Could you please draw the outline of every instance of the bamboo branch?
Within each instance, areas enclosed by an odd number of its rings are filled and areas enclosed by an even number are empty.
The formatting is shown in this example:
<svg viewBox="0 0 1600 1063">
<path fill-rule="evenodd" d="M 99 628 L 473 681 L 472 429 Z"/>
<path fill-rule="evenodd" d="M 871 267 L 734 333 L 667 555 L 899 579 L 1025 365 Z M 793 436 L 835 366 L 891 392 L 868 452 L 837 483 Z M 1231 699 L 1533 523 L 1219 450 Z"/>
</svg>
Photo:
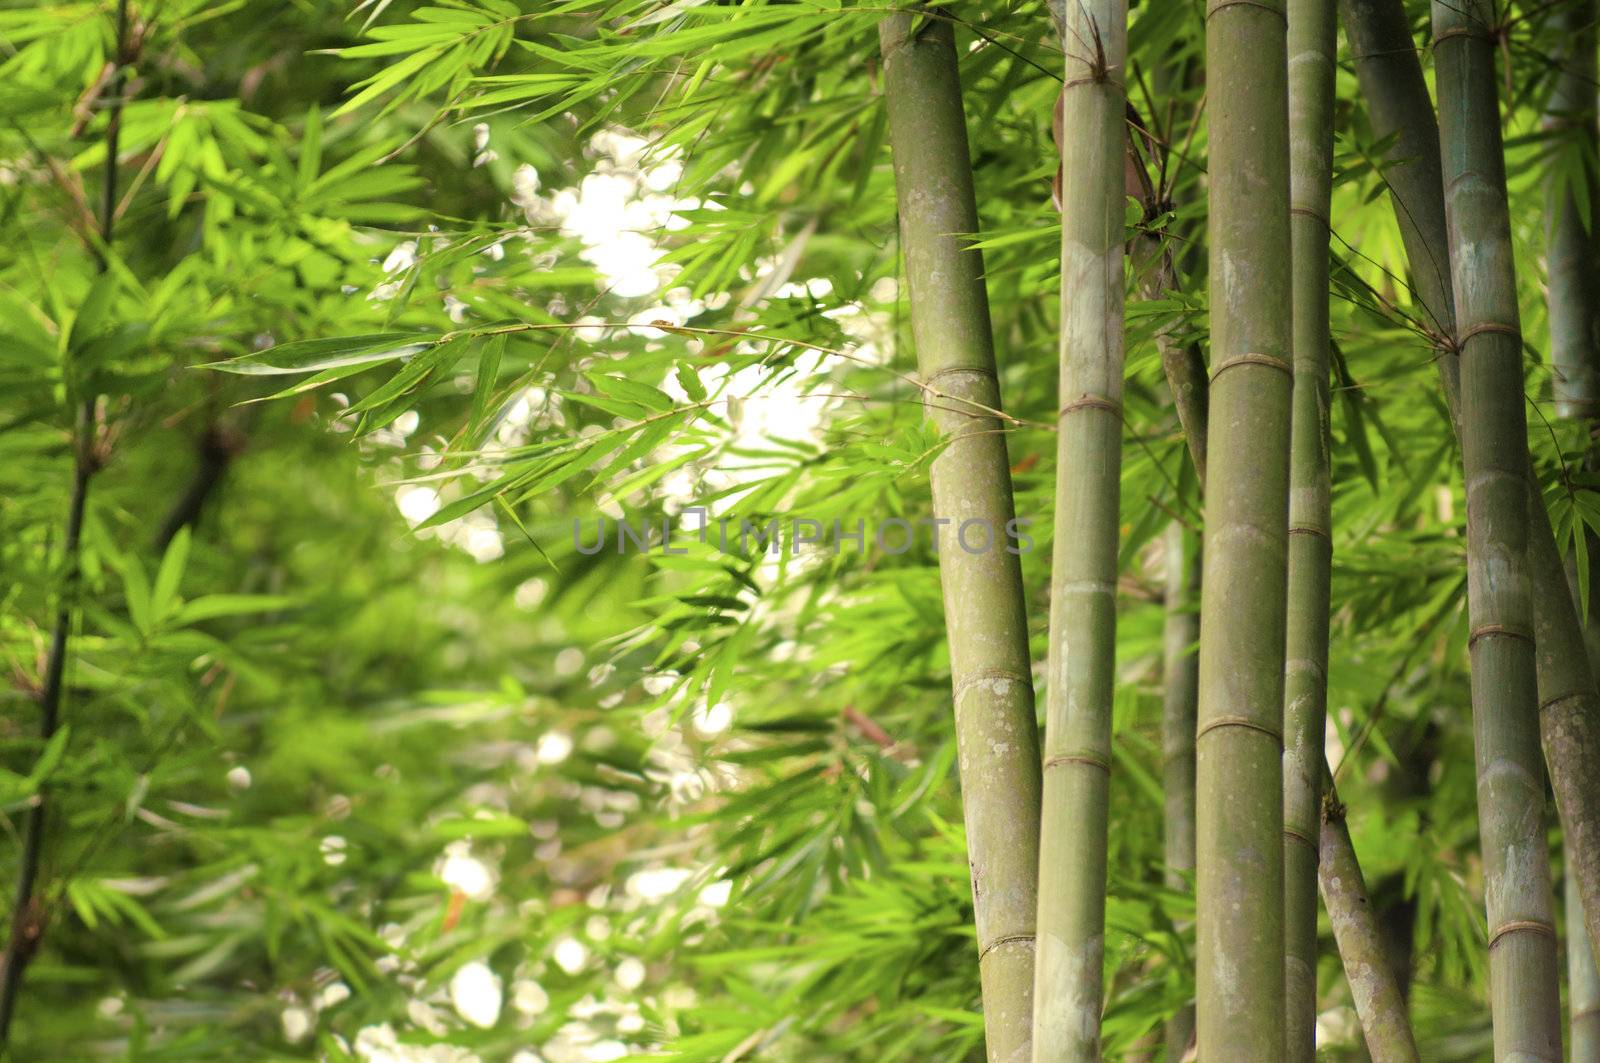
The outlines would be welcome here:
<svg viewBox="0 0 1600 1063">
<path fill-rule="evenodd" d="M 47 744 L 59 727 L 72 615 L 80 576 L 80 545 L 90 479 L 100 463 L 95 444 L 94 396 L 80 397 L 73 430 L 73 477 L 63 546 L 64 570 L 41 694 L 40 737 Z M 0 1052 L 7 1044 L 25 969 L 38 949 L 49 915 L 36 903 L 35 890 L 43 857 L 43 843 L 48 807 L 42 784 L 26 814 L 7 948 L 0 966 Z M 110 87 L 99 245 L 92 248 L 100 273 L 108 268 L 107 256 L 114 232 L 119 141 L 127 65 L 128 21 L 127 0 L 118 0 L 115 68 L 108 82 Z"/>
<path fill-rule="evenodd" d="M 196 444 L 198 462 L 188 486 L 163 521 L 154 538 L 153 547 L 157 554 L 163 554 L 173 538 L 183 528 L 197 521 L 206 503 L 221 484 L 229 467 L 243 445 L 241 434 L 214 423 L 205 430 Z"/>
<path fill-rule="evenodd" d="M 906 10 L 884 18 L 880 31 L 902 244 L 919 373 L 926 382 L 976 404 L 976 410 L 930 410 L 934 425 L 950 442 L 933 464 L 931 475 L 935 514 L 1003 526 L 1014 515 L 1009 460 L 999 419 L 981 411 L 1000 408 L 1000 400 L 981 254 L 965 245 L 978 223 L 953 32 L 949 21 Z M 1040 793 L 1040 766 L 1024 597 L 1018 558 L 1000 549 L 973 554 L 957 548 L 955 522 L 941 526 L 940 570 L 950 651 L 963 800 L 974 901 L 987 1047 L 990 1060 L 1025 1060 L 1031 1055 Z"/>
<path fill-rule="evenodd" d="M 1351 842 L 1343 804 L 1339 802 L 1332 778 L 1324 766 L 1322 777 L 1324 792 L 1320 812 L 1318 882 L 1369 1051 L 1374 1063 L 1419 1063 L 1419 1054 L 1414 1041 L 1405 1001 L 1388 961 L 1382 934 L 1367 894 L 1365 882 Z"/>
</svg>

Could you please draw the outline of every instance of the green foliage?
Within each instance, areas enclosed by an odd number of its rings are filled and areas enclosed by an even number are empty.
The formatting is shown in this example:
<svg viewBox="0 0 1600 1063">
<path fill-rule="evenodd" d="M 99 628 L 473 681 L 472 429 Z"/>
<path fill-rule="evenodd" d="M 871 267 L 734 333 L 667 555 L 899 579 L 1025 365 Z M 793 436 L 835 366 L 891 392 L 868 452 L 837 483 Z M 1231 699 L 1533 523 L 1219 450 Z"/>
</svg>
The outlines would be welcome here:
<svg viewBox="0 0 1600 1063">
<path fill-rule="evenodd" d="M 0 632 L 7 666 L 0 807 L 9 836 L 42 792 L 50 809 L 39 897 L 48 922 L 12 1031 L 18 1059 L 416 1058 L 601 1060 L 634 1048 L 681 1059 L 973 1059 L 982 1037 L 936 562 L 927 534 L 899 553 L 873 541 L 886 519 L 924 520 L 934 442 L 921 405 L 949 400 L 913 381 L 875 39 L 881 5 L 635 0 L 323 4 L 136 2 L 107 269 L 96 264 L 115 15 L 105 4 L 13 4 L 0 11 L 0 210 L 10 237 L 0 271 Z M 1341 69 L 1333 248 L 1335 546 L 1329 740 L 1373 893 L 1415 917 L 1415 1016 L 1425 1059 L 1478 1059 L 1485 1051 L 1482 885 L 1474 817 L 1459 462 L 1433 381 L 1429 328 L 1409 295 L 1376 144 Z M 1161 326 L 1206 343 L 1201 91 L 1151 79 L 1201 59 L 1199 8 L 1155 3 L 1133 11 L 1129 95 L 1159 140 L 1180 294 L 1129 305 L 1118 702 L 1107 945 L 1106 1055 L 1121 1058 L 1192 994 L 1192 897 L 1160 885 L 1160 530 L 1200 514 L 1153 339 Z M 1033 522 L 1023 568 L 1042 662 L 1058 312 L 1049 120 L 1061 56 L 1044 3 L 954 5 L 1019 514 Z M 1583 160 L 1537 126 L 1550 81 L 1542 19 L 1518 5 L 1509 35 L 1508 157 L 1527 335 L 1543 343 L 1541 181 L 1551 166 L 1578 175 Z M 1534 414 L 1530 442 L 1562 541 L 1600 531 L 1600 502 L 1578 427 Z M 57 607 L 71 617 L 63 730 L 41 743 L 35 706 Z M 78 578 L 62 549 L 75 445 L 94 455 Z M 816 520 L 823 545 L 765 554 L 738 528 Z M 1351 1044 L 1347 991 L 1331 959 L 1321 973 L 1329 1053 Z M 622 518 L 651 527 L 651 549 L 615 549 Z M 1531 364 L 1527 395 L 1543 410 L 1547 370 Z M 199 520 L 161 541 L 193 497 Z"/>
</svg>

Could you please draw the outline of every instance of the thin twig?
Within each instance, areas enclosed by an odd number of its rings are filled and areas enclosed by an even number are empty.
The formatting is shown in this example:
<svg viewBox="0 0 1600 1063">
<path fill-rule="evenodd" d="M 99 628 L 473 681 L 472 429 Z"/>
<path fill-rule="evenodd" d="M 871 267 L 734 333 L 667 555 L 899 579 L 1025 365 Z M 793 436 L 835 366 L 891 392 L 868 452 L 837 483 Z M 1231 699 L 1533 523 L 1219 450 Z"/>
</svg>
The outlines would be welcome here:
<svg viewBox="0 0 1600 1063">
<path fill-rule="evenodd" d="M 73 480 L 63 549 L 65 565 L 41 695 L 40 736 L 46 744 L 56 734 L 59 724 L 73 608 L 79 582 L 80 546 L 89 482 L 100 461 L 95 446 L 95 398 L 88 394 L 80 397 L 73 432 Z M 0 1052 L 5 1049 L 24 972 L 40 943 L 49 915 L 36 903 L 35 889 L 40 869 L 47 812 L 45 789 L 42 783 L 26 815 L 9 939 L 0 972 Z M 127 66 L 128 21 L 127 0 L 118 0 L 115 66 L 110 83 L 105 166 L 98 243 L 91 248 L 99 274 L 106 272 L 115 222 L 119 140 Z M 68 374 L 69 394 L 73 382 Z"/>
</svg>

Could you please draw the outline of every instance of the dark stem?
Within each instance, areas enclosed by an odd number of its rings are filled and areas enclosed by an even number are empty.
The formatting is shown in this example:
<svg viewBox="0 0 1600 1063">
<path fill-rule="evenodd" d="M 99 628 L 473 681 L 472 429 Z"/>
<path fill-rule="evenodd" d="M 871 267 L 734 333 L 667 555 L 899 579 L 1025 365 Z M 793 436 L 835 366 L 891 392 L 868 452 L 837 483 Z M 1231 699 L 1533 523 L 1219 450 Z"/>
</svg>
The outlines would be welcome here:
<svg viewBox="0 0 1600 1063">
<path fill-rule="evenodd" d="M 198 441 L 198 463 L 188 487 L 173 507 L 155 536 L 153 545 L 156 553 L 164 554 L 171 541 L 182 528 L 196 523 L 206 503 L 220 486 L 233 459 L 241 449 L 242 441 L 240 434 L 227 428 L 214 425 L 207 428 Z"/>
<path fill-rule="evenodd" d="M 90 479 L 98 465 L 94 437 L 95 396 L 86 395 L 78 405 L 73 432 L 73 479 L 64 544 L 65 565 L 41 694 L 40 736 L 46 744 L 58 730 L 73 606 L 80 574 L 80 543 Z M 39 875 L 48 810 L 42 785 L 26 815 L 8 943 L 0 969 L 0 1052 L 5 1051 L 24 972 L 39 945 L 48 916 L 36 905 L 35 888 Z M 92 248 L 99 273 L 109 268 L 108 256 L 115 220 L 119 136 L 125 86 L 128 32 L 127 0 L 118 0 L 115 67 L 110 83 L 103 196 L 98 245 Z"/>
</svg>

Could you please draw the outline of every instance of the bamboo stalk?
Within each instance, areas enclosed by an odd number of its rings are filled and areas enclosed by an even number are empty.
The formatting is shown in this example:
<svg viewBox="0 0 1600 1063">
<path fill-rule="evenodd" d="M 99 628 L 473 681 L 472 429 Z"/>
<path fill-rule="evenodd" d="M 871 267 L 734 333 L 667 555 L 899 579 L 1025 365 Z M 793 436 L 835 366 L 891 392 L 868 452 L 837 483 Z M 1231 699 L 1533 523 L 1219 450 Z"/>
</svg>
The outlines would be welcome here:
<svg viewBox="0 0 1600 1063">
<path fill-rule="evenodd" d="M 1332 781 L 1324 766 L 1322 781 L 1325 791 L 1321 812 L 1318 881 L 1370 1055 L 1375 1063 L 1419 1063 L 1419 1054 L 1413 1037 L 1406 1006 L 1385 951 L 1383 937 L 1368 898 L 1364 879 L 1351 842 L 1343 804 L 1339 803 Z"/>
<path fill-rule="evenodd" d="M 1533 607 L 1527 553 L 1531 520 L 1520 336 L 1494 60 L 1493 14 L 1486 0 L 1434 0 L 1433 16 L 1445 201 L 1461 354 L 1461 432 L 1468 505 L 1468 578 L 1473 705 L 1481 849 L 1484 861 L 1490 938 L 1490 987 L 1496 1059 L 1561 1060 L 1561 1046 L 1553 910 L 1543 819 L 1543 782 L 1539 743 Z"/>
<path fill-rule="evenodd" d="M 1333 0 L 1288 0 L 1288 30 L 1291 216 L 1294 360 L 1288 558 L 1288 614 L 1283 708 L 1285 741 L 1283 809 L 1286 1032 L 1284 1059 L 1290 1063 L 1313 1063 L 1316 1053 L 1317 979 L 1317 883 L 1326 706 L 1332 540 L 1329 417 L 1329 216 L 1331 194 L 1335 50 L 1335 28 Z"/>
<path fill-rule="evenodd" d="M 1546 507 L 1530 483 L 1528 487 L 1529 539 L 1528 559 L 1534 597 L 1534 622 L 1540 734 L 1563 833 L 1568 875 L 1576 876 L 1591 949 L 1600 936 L 1600 773 L 1593 768 L 1600 760 L 1600 693 L 1596 692 L 1595 674 L 1587 658 L 1583 629 L 1568 586 L 1564 562 L 1554 537 Z"/>
<path fill-rule="evenodd" d="M 1565 902 L 1568 930 L 1567 946 L 1571 1048 L 1571 1063 L 1595 1063 L 1600 1060 L 1600 977 L 1596 973 L 1595 956 L 1583 927 L 1584 922 L 1581 897 L 1578 891 L 1576 878 L 1569 874 L 1565 880 Z"/>
<path fill-rule="evenodd" d="M 1194 857 L 1194 688 L 1197 681 L 1195 656 L 1182 657 L 1183 647 L 1192 646 L 1199 633 L 1198 616 L 1173 611 L 1175 570 L 1168 568 L 1165 701 L 1163 726 L 1167 862 L 1169 869 L 1192 869 Z M 1360 890 L 1338 889 L 1322 893 L 1332 923 L 1347 927 L 1346 938 L 1337 938 L 1348 979 L 1360 979 L 1365 984 L 1355 993 L 1363 1023 L 1384 1022 L 1388 1028 L 1367 1034 L 1370 1041 L 1410 1045 L 1412 1036 L 1400 985 L 1387 963 L 1373 965 L 1366 956 L 1384 956 L 1381 933 L 1367 904 L 1364 887 Z M 1359 873 L 1360 866 L 1346 830 L 1322 831 L 1319 812 L 1319 868 L 1329 864 Z M 1166 1033 L 1168 1063 L 1192 1059 L 1188 1053 L 1194 1029 L 1194 1008 L 1183 1008 L 1170 1019 Z M 1197 443 L 1203 455 L 1208 432 L 1204 406 L 1190 434 L 1191 453 Z M 1401 1000 L 1401 1007 L 1372 1015 L 1370 1001 Z M 1171 537 L 1183 530 L 1176 522 L 1169 527 L 1168 558 L 1174 557 Z M 1199 593 L 1198 571 L 1193 570 L 1188 582 L 1192 594 Z M 1182 887 L 1182 875 L 1169 872 L 1169 886 Z M 1324 791 L 1331 794 L 1331 780 L 1323 763 Z M 1351 941 L 1350 953 L 1342 942 Z"/>
<path fill-rule="evenodd" d="M 1168 568 L 1166 648 L 1167 667 L 1163 730 L 1166 807 L 1166 840 L 1168 869 L 1192 869 L 1194 857 L 1194 706 L 1197 658 L 1181 656 L 1183 647 L 1193 645 L 1199 633 L 1198 616 L 1173 612 L 1173 569 Z M 1400 985 L 1388 964 L 1369 964 L 1360 950 L 1347 954 L 1342 943 L 1339 949 L 1349 978 L 1358 977 L 1366 983 L 1356 995 L 1363 1022 L 1384 1021 L 1391 1029 L 1369 1033 L 1369 1040 L 1411 1044 L 1412 1036 Z M 1376 957 L 1384 955 L 1381 933 L 1371 912 L 1362 908 L 1367 902 L 1363 891 L 1343 889 L 1322 893 L 1332 923 L 1350 928 L 1351 941 Z M 1360 866 L 1346 830 L 1322 831 L 1319 811 L 1319 868 L 1324 860 L 1359 874 Z M 1167 1063 L 1193 1058 L 1189 1053 L 1194 1026 L 1194 1009 L 1185 1007 L 1168 1022 Z M 1188 438 L 1192 454 L 1205 452 L 1208 426 L 1203 404 Z M 1388 1009 L 1379 1020 L 1361 1012 L 1361 1001 L 1392 999 L 1402 1001 L 1400 1010 Z M 1199 593 L 1198 569 L 1187 580 L 1193 594 Z M 1331 778 L 1323 764 L 1323 791 L 1332 793 Z M 1169 872 L 1169 885 L 1182 886 L 1182 875 Z M 1178 534 L 1169 529 L 1168 557 L 1172 559 L 1171 535 Z M 1174 662 L 1181 662 L 1187 669 L 1174 673 Z M 1186 718 L 1188 734 L 1179 734 Z"/>
<path fill-rule="evenodd" d="M 1554 395 L 1559 416 L 1583 420 L 1590 430 L 1600 410 L 1600 369 L 1596 363 L 1596 344 L 1600 342 L 1600 260 L 1594 236 L 1594 222 L 1600 210 L 1600 189 L 1594 162 L 1600 141 L 1597 131 L 1595 93 L 1597 66 L 1595 22 L 1600 10 L 1595 0 L 1566 0 L 1553 11 L 1550 22 L 1562 45 L 1554 58 L 1558 71 L 1542 125 L 1546 131 L 1564 141 L 1569 155 L 1575 155 L 1580 173 L 1576 181 L 1559 171 L 1547 177 L 1544 188 L 1548 279 L 1548 308 Z"/>
<path fill-rule="evenodd" d="M 1282 830 L 1282 725 L 1291 382 L 1288 137 L 1285 22 L 1281 3 L 1209 0 L 1207 22 L 1212 378 L 1210 400 L 1197 738 L 1197 1024 L 1200 1055 L 1215 1060 L 1267 1060 L 1282 1055 L 1285 1034 Z"/>
<path fill-rule="evenodd" d="M 94 442 L 94 395 L 78 397 L 72 434 L 73 472 L 63 547 L 64 569 L 40 699 L 40 739 L 46 743 L 56 734 L 60 722 L 72 619 L 80 576 L 80 546 L 90 481 L 98 466 Z M 46 794 L 42 786 L 26 814 L 6 951 L 0 965 L 0 1056 L 5 1053 L 25 972 L 39 946 L 48 918 L 34 897 L 41 868 L 48 813 Z M 108 118 L 99 228 L 99 245 L 91 247 L 99 272 L 105 272 L 115 224 L 120 132 L 128 61 L 128 13 L 126 0 L 118 0 L 116 11 L 116 49 L 111 76 L 107 81 Z"/>
<path fill-rule="evenodd" d="M 1541 738 L 1568 855 L 1568 873 L 1577 876 L 1591 948 L 1600 942 L 1600 775 L 1591 766 L 1600 762 L 1600 692 L 1581 650 L 1585 640 L 1567 588 L 1567 577 L 1543 502 L 1533 495 L 1530 481 L 1531 517 L 1528 562 L 1538 643 L 1536 664 Z M 1414 135 L 1417 129 L 1433 130 L 1432 110 L 1401 0 L 1341 0 L 1341 7 L 1376 134 L 1401 134 L 1400 146 L 1411 161 L 1386 170 L 1397 217 L 1405 234 L 1408 221 L 1417 223 L 1405 245 L 1419 293 L 1426 297 L 1426 269 L 1418 265 L 1450 260 L 1443 231 L 1444 207 L 1441 179 L 1428 177 L 1438 171 L 1439 141 Z M 1441 381 L 1459 435 L 1459 363 L 1452 337 L 1456 329 L 1452 300 L 1449 319 L 1443 318 L 1438 359 Z M 1399 114 L 1408 127 L 1388 124 Z"/>
<path fill-rule="evenodd" d="M 986 520 L 997 542 L 1014 514 L 1007 447 L 998 419 L 985 411 L 1001 406 L 981 254 L 964 244 L 978 223 L 952 27 L 949 20 L 900 11 L 881 21 L 880 36 L 901 232 L 919 374 L 944 396 L 928 413 L 947 443 L 931 471 L 935 515 L 953 519 L 940 527 L 940 565 L 950 651 L 963 800 L 975 911 L 988 1056 L 991 1060 L 1024 1061 L 1031 1056 L 1040 769 L 1024 600 L 1018 557 L 1001 548 L 971 553 L 959 546 L 957 521 Z M 976 404 L 970 413 L 959 408 L 960 399 Z"/>
<path fill-rule="evenodd" d="M 1530 536 L 1528 556 L 1538 599 L 1534 613 L 1534 633 L 1543 738 L 1557 805 L 1563 819 L 1563 840 L 1566 858 L 1569 970 L 1575 1060 L 1600 1057 L 1600 1050 L 1591 1058 L 1578 1054 L 1578 1024 L 1582 1017 L 1590 1030 L 1600 1021 L 1600 1012 L 1586 1018 L 1578 1006 L 1579 987 L 1585 980 L 1572 973 L 1576 955 L 1588 954 L 1592 972 L 1596 923 L 1592 910 L 1583 901 L 1585 855 L 1593 855 L 1597 840 L 1593 815 L 1569 815 L 1570 808 L 1593 809 L 1594 763 L 1585 751 L 1600 746 L 1600 700 L 1595 697 L 1590 651 L 1572 594 L 1567 590 L 1564 562 L 1557 548 L 1546 508 L 1532 489 L 1528 493 Z M 1552 572 L 1562 574 L 1563 588 L 1553 596 L 1545 588 Z"/>
<path fill-rule="evenodd" d="M 1040 846 L 1038 948 L 1035 979 L 1034 1060 L 1098 1061 L 1102 1003 L 1107 833 L 1114 687 L 1123 374 L 1126 9 L 1124 0 L 1082 0 L 1065 8 L 1062 36 L 1065 59 L 1062 152 L 1061 331 L 1056 491 Z"/>
<path fill-rule="evenodd" d="M 1600 211 L 1600 188 L 1593 160 L 1600 143 L 1593 89 L 1597 73 L 1595 24 L 1600 8 L 1593 0 L 1569 0 L 1551 13 L 1551 26 L 1560 40 L 1555 82 L 1543 123 L 1546 130 L 1568 142 L 1563 146 L 1577 156 L 1578 179 L 1557 171 L 1545 180 L 1546 236 L 1548 277 L 1547 296 L 1554 395 L 1558 415 L 1580 421 L 1591 441 L 1585 464 L 1595 467 L 1594 430 L 1600 415 L 1600 260 L 1594 234 L 1595 217 Z M 1573 1063 L 1600 1061 L 1600 979 L 1585 922 L 1582 898 L 1569 850 L 1564 888 L 1566 914 L 1570 1028 Z M 1585 641 L 1592 673 L 1599 660 L 1593 601 Z"/>
<path fill-rule="evenodd" d="M 1185 872 L 1193 873 L 1195 862 L 1195 742 L 1198 663 L 1195 647 L 1199 637 L 1199 575 L 1198 540 L 1181 523 L 1175 520 L 1168 525 L 1165 541 L 1164 691 L 1162 733 L 1164 805 L 1164 856 L 1167 888 L 1186 891 L 1189 887 Z M 1184 1006 L 1168 1019 L 1165 1029 L 1165 1057 L 1168 1063 L 1179 1063 L 1193 1038 L 1195 1023 L 1194 1006 Z"/>
</svg>

